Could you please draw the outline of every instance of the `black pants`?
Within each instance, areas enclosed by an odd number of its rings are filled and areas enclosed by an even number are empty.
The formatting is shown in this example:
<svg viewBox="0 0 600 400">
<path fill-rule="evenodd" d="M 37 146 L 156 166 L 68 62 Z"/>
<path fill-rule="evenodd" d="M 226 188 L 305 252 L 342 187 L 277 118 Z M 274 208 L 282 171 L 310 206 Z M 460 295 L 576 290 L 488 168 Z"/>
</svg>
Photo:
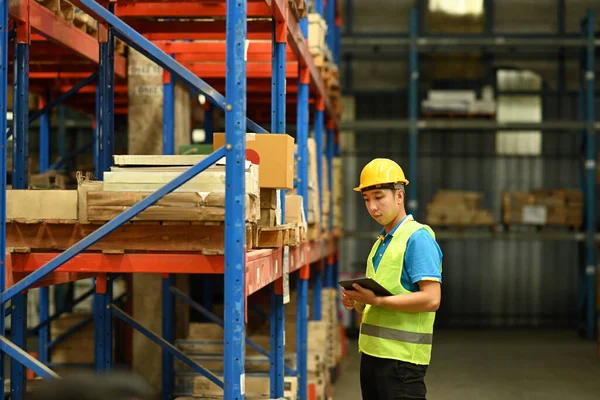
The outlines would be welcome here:
<svg viewBox="0 0 600 400">
<path fill-rule="evenodd" d="M 360 375 L 360 379 L 362 395 L 362 400 L 412 400 L 414 399 L 425 400 L 427 391 L 424 380 L 426 374 L 427 366 L 413 364 L 395 360 L 378 358 L 367 355 L 363 353 L 361 358 Z"/>
</svg>

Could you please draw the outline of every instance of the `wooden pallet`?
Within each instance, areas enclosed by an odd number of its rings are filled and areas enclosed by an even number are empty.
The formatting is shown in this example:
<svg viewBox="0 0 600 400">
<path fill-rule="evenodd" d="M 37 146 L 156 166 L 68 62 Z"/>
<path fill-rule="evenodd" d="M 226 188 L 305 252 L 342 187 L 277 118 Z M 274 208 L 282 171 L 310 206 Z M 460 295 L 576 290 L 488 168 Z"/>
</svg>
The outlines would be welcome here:
<svg viewBox="0 0 600 400">
<path fill-rule="evenodd" d="M 203 224 L 191 222 L 159 221 L 135 221 L 126 223 L 89 248 L 88 251 L 100 251 L 107 254 L 122 254 L 130 252 L 150 251 L 173 252 L 193 251 L 208 255 L 224 255 L 224 237 L 225 227 L 223 223 Z M 58 223 L 47 222 L 22 224 L 24 223 L 12 222 L 7 224 L 7 247 L 13 252 L 25 252 L 66 250 L 99 228 L 100 224 Z M 248 250 L 255 249 L 258 242 L 258 229 L 256 224 L 248 223 L 246 227 L 246 246 Z"/>
</svg>

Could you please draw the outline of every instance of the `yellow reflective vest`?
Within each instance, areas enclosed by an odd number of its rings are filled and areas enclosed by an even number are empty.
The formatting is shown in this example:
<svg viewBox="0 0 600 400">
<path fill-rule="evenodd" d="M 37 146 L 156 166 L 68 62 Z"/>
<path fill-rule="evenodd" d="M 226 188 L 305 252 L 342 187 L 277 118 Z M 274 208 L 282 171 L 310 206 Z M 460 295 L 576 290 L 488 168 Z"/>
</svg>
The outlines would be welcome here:
<svg viewBox="0 0 600 400">
<path fill-rule="evenodd" d="M 403 312 L 383 307 L 366 305 L 363 314 L 359 339 L 359 350 L 364 353 L 375 357 L 393 359 L 420 365 L 428 365 L 431 358 L 432 341 L 435 312 Z M 372 260 L 381 242 L 381 238 L 376 241 L 370 253 L 367 263 L 366 276 L 374 279 L 394 295 L 401 295 L 411 293 L 400 284 L 404 260 L 404 256 L 410 236 L 423 227 L 435 238 L 435 234 L 429 226 L 421 224 L 411 219 L 402 224 L 396 231 L 375 272 Z"/>
</svg>

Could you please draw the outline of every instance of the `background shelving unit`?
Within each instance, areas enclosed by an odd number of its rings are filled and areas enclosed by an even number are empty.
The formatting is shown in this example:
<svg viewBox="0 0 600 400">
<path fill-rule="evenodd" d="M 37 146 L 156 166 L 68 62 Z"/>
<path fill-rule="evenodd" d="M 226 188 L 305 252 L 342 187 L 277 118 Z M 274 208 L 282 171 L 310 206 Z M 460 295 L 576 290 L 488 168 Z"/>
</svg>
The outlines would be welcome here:
<svg viewBox="0 0 600 400">
<path fill-rule="evenodd" d="M 284 327 L 283 262 L 289 263 L 289 272 L 297 275 L 298 363 L 295 373 L 299 381 L 298 399 L 307 400 L 307 314 L 309 279 L 314 275 L 314 318 L 319 320 L 321 289 L 337 282 L 337 239 L 333 234 L 333 210 L 331 197 L 329 221 L 321 220 L 321 239 L 295 247 L 245 252 L 244 212 L 244 189 L 245 132 L 266 133 L 270 121 L 270 132 L 287 133 L 287 125 L 295 115 L 298 170 L 297 189 L 307 208 L 308 184 L 308 142 L 311 111 L 316 143 L 319 187 L 323 184 L 324 168 L 332 176 L 332 158 L 338 154 L 339 109 L 309 51 L 307 15 L 296 17 L 285 0 L 237 2 L 232 0 L 216 2 L 129 2 L 99 3 L 93 0 L 76 0 L 72 3 L 98 22 L 96 40 L 33 0 L 2 1 L 0 54 L 4 54 L 0 82 L 14 82 L 12 189 L 27 189 L 29 122 L 40 116 L 40 172 L 49 167 L 49 112 L 62 102 L 93 116 L 95 174 L 99 180 L 110 167 L 115 149 L 115 117 L 127 112 L 126 58 L 115 50 L 115 37 L 164 68 L 164 154 L 174 154 L 174 80 L 185 83 L 193 96 L 204 95 L 212 107 L 225 113 L 226 145 L 139 203 L 71 245 L 63 252 L 6 253 L 6 137 L 0 143 L 0 262 L 5 273 L 0 274 L 0 296 L 4 312 L 0 315 L 1 369 L 4 352 L 11 357 L 11 398 L 23 399 L 26 389 L 26 367 L 45 379 L 57 376 L 48 368 L 49 322 L 58 316 L 49 316 L 49 286 L 95 276 L 95 289 L 81 298 L 94 294 L 96 369 L 108 371 L 112 365 L 113 316 L 127 323 L 163 348 L 163 398 L 172 398 L 175 357 L 224 388 L 224 399 L 243 398 L 244 350 L 246 340 L 244 328 L 246 296 L 265 288 L 271 288 L 271 336 L 270 357 L 271 397 L 282 398 L 284 370 L 283 337 Z M 222 157 L 227 158 L 226 173 L 225 257 L 188 253 L 106 254 L 85 250 Z M 113 282 L 120 274 L 163 273 L 162 309 L 172 311 L 175 297 L 183 296 L 174 291 L 174 274 L 224 274 L 225 344 L 223 382 L 174 348 L 174 314 L 163 312 L 162 338 L 147 330 L 114 303 Z M 27 289 L 40 286 L 40 325 L 33 330 L 39 334 L 40 347 L 37 359 L 26 353 Z M 341 22 L 336 1 L 315 0 L 314 11 L 324 16 L 329 28 L 326 39 L 334 60 L 339 62 L 339 27 Z M 43 95 L 46 102 L 38 113 L 29 114 L 28 95 L 31 91 Z M 207 50 L 189 40 L 224 40 Z M 0 109 L 7 110 L 7 85 L 1 86 Z M 5 334 L 4 316 L 11 314 L 10 341 Z M 0 130 L 7 129 L 6 113 L 0 113 Z M 246 51 L 247 40 L 264 40 Z M 51 100 L 46 90 L 49 86 L 57 89 Z M 321 156 L 324 142 L 327 148 L 325 166 Z M 295 113 L 287 111 L 289 105 L 296 105 Z M 8 56 L 13 57 L 12 75 Z M 187 297 L 188 304 L 199 306 Z"/>
<path fill-rule="evenodd" d="M 349 132 L 347 156 L 363 161 L 382 154 L 381 150 L 360 148 L 369 140 L 359 138 L 375 134 L 387 147 L 383 154 L 398 158 L 409 171 L 408 210 L 424 220 L 424 202 L 439 188 L 468 189 L 460 183 L 478 190 L 490 189 L 483 179 L 495 179 L 492 175 L 465 170 L 467 165 L 473 168 L 473 162 L 482 161 L 474 168 L 486 168 L 494 164 L 493 155 L 478 155 L 477 152 L 489 151 L 490 141 L 476 137 L 503 131 L 539 131 L 554 138 L 557 132 L 577 138 L 579 180 L 572 183 L 584 192 L 584 220 L 582 231 L 524 230 L 511 230 L 499 225 L 489 228 L 464 227 L 460 229 L 437 228 L 438 238 L 448 244 L 448 254 L 456 263 L 459 257 L 464 267 L 449 279 L 460 277 L 478 285 L 485 274 L 465 266 L 482 263 L 485 251 L 468 250 L 468 241 L 477 240 L 493 241 L 484 248 L 499 250 L 501 243 L 515 243 L 512 247 L 506 244 L 506 250 L 516 253 L 514 257 L 497 257 L 507 263 L 526 263 L 529 257 L 517 255 L 527 251 L 527 243 L 578 243 L 577 255 L 570 252 L 569 261 L 578 264 L 579 330 L 589 339 L 596 338 L 596 247 L 598 239 L 596 211 L 596 154 L 598 149 L 594 134 L 600 127 L 597 117 L 597 60 L 600 43 L 597 27 L 597 9 L 582 14 L 580 33 L 567 33 L 565 26 L 566 1 L 557 1 L 557 33 L 527 33 L 524 26 L 521 32 L 495 31 L 496 9 L 501 1 L 485 0 L 481 33 L 428 33 L 425 22 L 429 1 L 416 0 L 400 10 L 403 17 L 410 6 L 410 14 L 403 33 L 376 33 L 363 17 L 354 13 L 360 8 L 357 1 L 346 2 L 345 22 L 346 32 L 342 38 L 345 73 L 344 85 L 345 95 L 356 97 L 356 117 L 341 123 L 342 130 Z M 450 89 L 472 89 L 479 84 L 490 84 L 498 95 L 557 95 L 558 110 L 538 122 L 500 122 L 496 120 L 422 117 L 420 104 L 432 82 L 423 80 L 432 73 L 431 56 L 443 64 L 443 55 L 479 53 L 484 75 L 470 88 L 461 81 Z M 557 65 L 557 89 L 508 93 L 497 90 L 493 61 L 495 56 L 504 56 L 503 60 L 543 60 Z M 399 69 L 399 59 L 406 65 L 405 89 L 353 89 L 354 74 L 371 59 L 383 65 L 387 62 Z M 567 69 L 565 61 L 569 56 L 579 60 L 580 91 L 567 90 Z M 478 297 L 455 293 L 452 298 L 469 312 L 485 308 L 472 306 Z M 437 174 L 448 177 L 438 165 L 459 167 L 455 174 L 469 174 L 464 179 L 454 178 L 451 183 L 438 179 Z M 358 221 L 356 231 L 349 227 L 346 236 L 349 240 L 371 240 L 374 232 L 362 232 Z M 404 110 L 392 112 L 378 109 L 378 97 L 385 100 L 380 103 L 399 102 Z M 494 310 L 510 313 L 515 302 L 503 298 L 494 303 Z M 568 95 L 578 100 L 580 113 L 568 117 L 570 109 L 562 99 Z M 358 270 L 365 251 L 343 252 L 349 263 L 356 259 Z M 450 144 L 468 146 L 466 138 L 473 138 L 472 145 L 460 155 Z M 515 187 L 528 179 L 512 175 Z M 520 275 L 511 268 L 502 284 L 510 285 L 509 274 Z M 354 28 L 352 18 L 361 18 L 361 28 Z M 444 161 L 447 152 L 455 154 L 456 160 Z M 346 203 L 346 207 L 361 207 L 351 200 Z M 502 269 L 505 264 L 498 262 L 489 267 Z M 400 113 L 407 117 L 392 119 L 388 116 Z M 371 82 L 373 86 L 382 87 L 383 80 Z M 522 168 L 510 171 L 526 174 Z M 504 13 L 511 5 L 504 2 Z M 576 142 L 570 140 L 556 143 L 563 144 Z M 506 322 L 520 319 L 506 317 Z M 421 63 L 429 61 L 427 70 Z M 395 134 L 408 133 L 398 139 Z M 564 253 L 556 249 L 555 257 Z M 457 158 L 473 158 L 468 162 Z M 358 163 L 356 171 L 360 171 L 362 164 Z M 465 278 L 468 269 L 471 277 Z M 430 152 L 436 152 L 438 160 Z"/>
</svg>

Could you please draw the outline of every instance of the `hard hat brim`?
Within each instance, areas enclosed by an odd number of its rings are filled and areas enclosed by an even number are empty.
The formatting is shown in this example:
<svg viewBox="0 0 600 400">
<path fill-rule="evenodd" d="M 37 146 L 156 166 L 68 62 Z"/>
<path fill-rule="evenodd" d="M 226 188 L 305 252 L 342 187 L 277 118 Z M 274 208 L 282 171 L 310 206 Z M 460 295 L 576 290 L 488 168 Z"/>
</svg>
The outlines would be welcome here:
<svg viewBox="0 0 600 400">
<path fill-rule="evenodd" d="M 362 192 L 366 190 L 370 190 L 386 188 L 386 189 L 391 187 L 388 186 L 393 186 L 398 183 L 402 183 L 404 186 L 408 186 L 409 182 L 408 180 L 403 180 L 405 181 L 393 182 L 387 182 L 366 186 L 365 187 L 359 186 L 354 188 L 353 190 L 357 192 Z"/>
</svg>

